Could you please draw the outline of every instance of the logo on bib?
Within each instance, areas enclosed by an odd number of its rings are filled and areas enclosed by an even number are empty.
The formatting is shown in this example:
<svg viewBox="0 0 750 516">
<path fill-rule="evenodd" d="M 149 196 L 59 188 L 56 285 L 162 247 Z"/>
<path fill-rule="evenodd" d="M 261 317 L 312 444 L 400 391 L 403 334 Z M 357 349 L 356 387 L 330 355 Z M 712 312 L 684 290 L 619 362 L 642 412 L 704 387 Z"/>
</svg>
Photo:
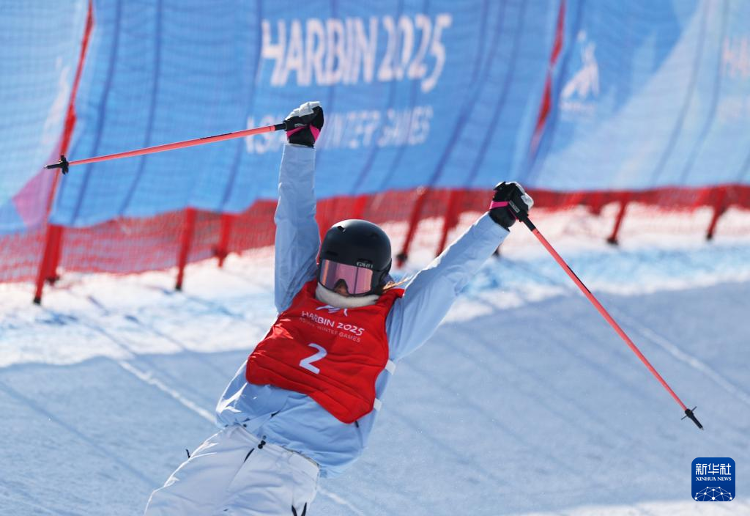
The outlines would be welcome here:
<svg viewBox="0 0 750 516">
<path fill-rule="evenodd" d="M 342 309 L 343 308 L 336 307 L 329 305 L 326 305 L 319 307 L 315 310 L 327 310 L 329 314 L 334 314 L 339 312 L 339 311 L 343 310 L 343 314 L 344 316 L 348 316 L 347 310 L 346 308 Z"/>
</svg>

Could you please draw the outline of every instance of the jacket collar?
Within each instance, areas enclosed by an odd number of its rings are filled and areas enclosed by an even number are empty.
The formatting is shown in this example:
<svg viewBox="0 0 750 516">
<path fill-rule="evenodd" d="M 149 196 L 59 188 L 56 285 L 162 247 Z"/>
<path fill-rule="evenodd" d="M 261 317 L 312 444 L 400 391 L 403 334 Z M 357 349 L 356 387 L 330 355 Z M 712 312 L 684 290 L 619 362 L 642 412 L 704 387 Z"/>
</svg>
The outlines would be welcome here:
<svg viewBox="0 0 750 516">
<path fill-rule="evenodd" d="M 338 308 L 355 308 L 372 305 L 376 303 L 379 297 L 377 294 L 374 294 L 366 296 L 343 296 L 325 288 L 319 283 L 317 283 L 315 294 L 316 299 L 319 301 Z"/>
</svg>

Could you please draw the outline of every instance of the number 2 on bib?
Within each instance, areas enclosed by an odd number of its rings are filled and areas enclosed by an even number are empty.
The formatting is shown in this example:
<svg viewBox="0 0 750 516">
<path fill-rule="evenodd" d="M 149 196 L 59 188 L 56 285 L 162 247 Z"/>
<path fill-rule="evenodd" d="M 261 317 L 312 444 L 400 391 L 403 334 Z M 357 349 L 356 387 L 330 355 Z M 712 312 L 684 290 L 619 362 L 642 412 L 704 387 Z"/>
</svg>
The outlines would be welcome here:
<svg viewBox="0 0 750 516">
<path fill-rule="evenodd" d="M 308 346 L 318 350 L 318 352 L 311 356 L 300 361 L 299 365 L 303 368 L 308 370 L 316 374 L 320 374 L 320 369 L 311 363 L 318 361 L 322 359 L 327 355 L 327 351 L 321 346 L 317 344 L 311 343 Z"/>
</svg>

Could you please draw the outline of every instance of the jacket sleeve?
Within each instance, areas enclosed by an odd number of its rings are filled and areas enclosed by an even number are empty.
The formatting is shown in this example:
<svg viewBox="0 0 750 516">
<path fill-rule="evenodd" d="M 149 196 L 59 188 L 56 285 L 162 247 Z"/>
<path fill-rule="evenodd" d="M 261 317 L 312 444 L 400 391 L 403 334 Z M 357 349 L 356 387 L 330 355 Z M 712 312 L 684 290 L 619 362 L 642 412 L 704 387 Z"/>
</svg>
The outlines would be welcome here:
<svg viewBox="0 0 750 516">
<path fill-rule="evenodd" d="M 504 240 L 510 232 L 494 222 L 485 214 L 427 267 L 421 271 L 407 284 L 404 296 L 393 304 L 386 323 L 391 359 L 397 361 L 420 347 L 434 332 L 461 291 L 486 260 Z"/>
<path fill-rule="evenodd" d="M 279 197 L 274 219 L 276 227 L 275 242 L 275 308 L 280 312 L 288 308 L 292 300 L 305 283 L 315 277 L 317 266 L 316 259 L 320 243 L 319 230 L 315 218 L 316 205 L 314 187 L 315 149 L 303 146 L 286 144 L 283 153 L 279 177 Z"/>
</svg>

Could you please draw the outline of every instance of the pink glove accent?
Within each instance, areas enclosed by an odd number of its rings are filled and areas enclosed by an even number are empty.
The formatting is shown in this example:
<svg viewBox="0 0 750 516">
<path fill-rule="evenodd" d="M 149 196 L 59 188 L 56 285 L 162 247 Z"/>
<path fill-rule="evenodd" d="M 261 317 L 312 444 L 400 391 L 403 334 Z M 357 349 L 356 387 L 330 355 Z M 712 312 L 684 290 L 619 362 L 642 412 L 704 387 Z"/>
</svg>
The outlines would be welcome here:
<svg viewBox="0 0 750 516">
<path fill-rule="evenodd" d="M 506 207 L 510 204 L 506 201 L 492 201 L 488 209 L 490 210 L 495 208 Z M 512 215 L 517 219 L 517 218 L 513 210 L 509 210 Z"/>
<path fill-rule="evenodd" d="M 292 135 L 297 132 L 301 131 L 302 129 L 309 128 L 310 131 L 315 141 L 317 141 L 320 131 L 318 128 L 311 125 L 307 126 L 304 126 L 296 128 L 286 132 L 287 136 L 288 137 Z"/>
</svg>

